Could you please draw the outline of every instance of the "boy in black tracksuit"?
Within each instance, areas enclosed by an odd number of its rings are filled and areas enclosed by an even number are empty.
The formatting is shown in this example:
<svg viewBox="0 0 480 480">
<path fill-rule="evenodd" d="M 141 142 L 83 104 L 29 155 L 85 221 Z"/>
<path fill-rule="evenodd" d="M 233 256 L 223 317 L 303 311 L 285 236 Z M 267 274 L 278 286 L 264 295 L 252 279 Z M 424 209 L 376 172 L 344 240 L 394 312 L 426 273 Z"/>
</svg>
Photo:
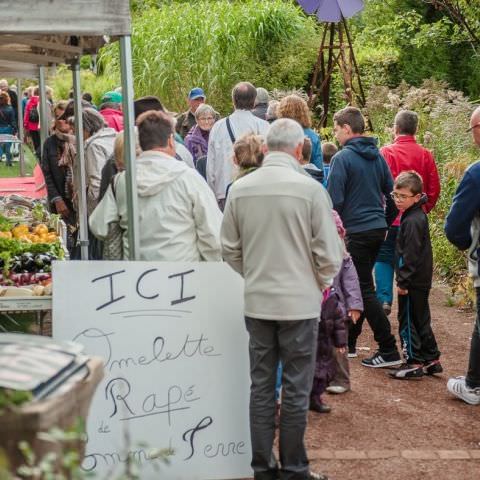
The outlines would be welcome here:
<svg viewBox="0 0 480 480">
<path fill-rule="evenodd" d="M 400 379 L 421 378 L 425 373 L 430 375 L 443 372 L 439 360 L 440 354 L 431 326 L 431 319 L 428 298 L 432 284 L 433 266 L 432 250 L 429 232 L 428 219 L 422 208 L 427 200 L 426 194 L 422 194 L 423 184 L 421 177 L 414 171 L 408 171 L 401 174 L 396 178 L 392 195 L 397 207 L 402 213 L 401 222 L 396 245 L 396 278 L 398 297 L 398 311 L 399 329 L 406 363 L 397 370 L 390 373 L 393 378 Z"/>
</svg>

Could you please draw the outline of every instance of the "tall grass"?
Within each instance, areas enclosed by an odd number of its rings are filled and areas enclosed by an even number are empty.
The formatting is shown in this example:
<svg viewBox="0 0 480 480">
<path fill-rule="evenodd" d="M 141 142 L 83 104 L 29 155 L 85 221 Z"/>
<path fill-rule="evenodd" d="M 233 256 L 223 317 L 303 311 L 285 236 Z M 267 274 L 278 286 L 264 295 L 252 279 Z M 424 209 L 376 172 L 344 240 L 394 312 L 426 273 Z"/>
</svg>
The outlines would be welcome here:
<svg viewBox="0 0 480 480">
<path fill-rule="evenodd" d="M 233 2 L 226 0 L 202 0 L 193 2 L 170 2 L 158 8 L 141 9 L 134 17 L 132 43 L 135 96 L 157 94 L 170 109 L 180 111 L 185 108 L 185 97 L 192 86 L 200 86 L 204 88 L 211 103 L 223 113 L 231 109 L 230 90 L 237 81 L 246 80 L 268 89 L 300 87 L 305 84 L 314 62 L 319 41 L 315 23 L 311 18 L 306 18 L 295 4 L 281 0 L 249 0 Z M 103 49 L 100 58 L 100 66 L 105 75 L 118 77 L 119 68 L 118 45 L 114 44 Z"/>
</svg>

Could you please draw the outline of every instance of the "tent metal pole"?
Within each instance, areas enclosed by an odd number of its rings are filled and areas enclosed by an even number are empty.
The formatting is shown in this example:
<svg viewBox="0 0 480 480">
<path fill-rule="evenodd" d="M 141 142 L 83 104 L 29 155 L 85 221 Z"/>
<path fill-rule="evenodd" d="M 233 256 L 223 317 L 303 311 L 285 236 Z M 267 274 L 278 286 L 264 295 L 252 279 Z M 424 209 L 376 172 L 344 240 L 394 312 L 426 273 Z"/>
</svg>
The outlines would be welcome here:
<svg viewBox="0 0 480 480">
<path fill-rule="evenodd" d="M 120 36 L 120 50 L 121 72 L 123 104 L 124 126 L 124 149 L 126 172 L 126 195 L 127 203 L 129 258 L 131 260 L 139 260 L 139 225 L 136 174 L 136 161 L 134 123 L 133 90 L 133 78 L 131 48 L 131 36 Z"/>
<path fill-rule="evenodd" d="M 79 240 L 81 251 L 81 260 L 88 260 L 88 248 L 89 244 L 88 235 L 87 205 L 86 196 L 86 175 L 85 164 L 84 145 L 83 124 L 81 98 L 80 73 L 80 65 L 78 60 L 72 65 L 73 81 L 74 105 L 75 125 L 76 147 L 75 178 L 75 187 L 77 191 L 79 209 L 78 213 L 79 229 Z"/>
<path fill-rule="evenodd" d="M 40 101 L 40 132 L 41 142 L 40 155 L 43 150 L 43 146 L 45 141 L 48 136 L 49 128 L 48 121 L 47 104 L 46 91 L 45 70 L 45 66 L 41 65 L 39 67 L 39 79 Z"/>
<path fill-rule="evenodd" d="M 25 176 L 25 167 L 24 144 L 24 137 L 23 114 L 22 101 L 23 97 L 22 92 L 21 81 L 19 77 L 17 80 L 17 109 L 18 113 L 17 118 L 17 123 L 18 137 L 20 142 L 19 147 L 19 156 L 20 176 L 23 177 Z"/>
</svg>

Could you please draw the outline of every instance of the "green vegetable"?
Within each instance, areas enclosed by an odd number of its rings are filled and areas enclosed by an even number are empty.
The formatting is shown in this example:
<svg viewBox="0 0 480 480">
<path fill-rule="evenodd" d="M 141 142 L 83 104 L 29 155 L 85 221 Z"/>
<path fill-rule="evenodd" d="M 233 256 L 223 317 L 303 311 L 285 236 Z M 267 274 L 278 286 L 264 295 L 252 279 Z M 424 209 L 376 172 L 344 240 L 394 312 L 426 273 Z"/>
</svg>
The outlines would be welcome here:
<svg viewBox="0 0 480 480">
<path fill-rule="evenodd" d="M 32 215 L 33 219 L 39 222 L 43 221 L 45 217 L 45 210 L 42 204 L 41 203 L 37 203 L 32 209 Z"/>
<path fill-rule="evenodd" d="M 6 217 L 0 214 L 0 231 L 10 231 L 12 227 L 13 229 L 14 223 L 12 222 Z"/>
<path fill-rule="evenodd" d="M 29 243 L 14 239 L 10 239 L 0 238 L 0 259 L 4 261 L 3 271 L 2 272 L 5 277 L 8 276 L 13 257 L 26 253 L 39 254 L 50 254 L 55 256 L 60 259 L 64 259 L 64 252 L 61 246 L 60 242 L 48 243 Z"/>
</svg>

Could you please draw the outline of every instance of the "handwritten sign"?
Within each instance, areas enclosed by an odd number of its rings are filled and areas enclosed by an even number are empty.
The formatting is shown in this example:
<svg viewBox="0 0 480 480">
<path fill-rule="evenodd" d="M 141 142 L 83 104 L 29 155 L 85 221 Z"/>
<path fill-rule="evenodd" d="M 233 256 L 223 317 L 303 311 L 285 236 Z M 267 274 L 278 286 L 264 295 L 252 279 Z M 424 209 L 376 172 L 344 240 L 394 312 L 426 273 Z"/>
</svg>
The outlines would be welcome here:
<svg viewBox="0 0 480 480">
<path fill-rule="evenodd" d="M 81 468 L 110 478 L 125 469 L 125 464 L 131 462 L 140 466 L 142 479 L 221 479 L 250 477 L 251 453 L 248 416 L 249 384 L 248 338 L 243 320 L 243 280 L 224 263 L 76 262 L 56 262 L 54 266 L 53 319 L 53 337 L 58 340 L 74 340 L 84 345 L 87 354 L 103 356 L 105 363 L 105 377 L 96 392 L 89 414 L 87 453 Z M 170 449 L 169 464 L 158 467 L 157 452 L 161 449 Z"/>
</svg>

